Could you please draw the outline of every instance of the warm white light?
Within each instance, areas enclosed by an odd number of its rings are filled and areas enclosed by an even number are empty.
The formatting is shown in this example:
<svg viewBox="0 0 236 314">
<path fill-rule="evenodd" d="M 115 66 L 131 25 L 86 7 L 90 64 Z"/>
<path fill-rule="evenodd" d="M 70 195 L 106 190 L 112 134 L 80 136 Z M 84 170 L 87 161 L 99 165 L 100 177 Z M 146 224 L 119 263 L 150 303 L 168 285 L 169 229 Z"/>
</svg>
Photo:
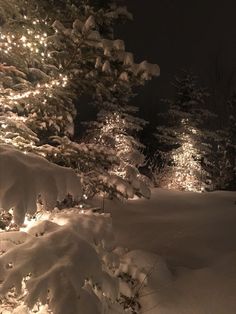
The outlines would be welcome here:
<svg viewBox="0 0 236 314">
<path fill-rule="evenodd" d="M 196 148 L 196 144 L 193 136 L 197 134 L 197 130 L 189 125 L 189 121 L 187 119 L 183 119 L 181 122 L 184 130 L 179 139 L 181 144 L 181 146 L 173 152 L 171 156 L 171 160 L 173 160 L 173 164 L 167 177 L 168 182 L 166 186 L 170 189 L 182 190 L 196 192 L 202 192 L 204 188 L 203 186 L 202 179 L 203 170 L 201 164 L 201 155 L 200 151 Z"/>
</svg>

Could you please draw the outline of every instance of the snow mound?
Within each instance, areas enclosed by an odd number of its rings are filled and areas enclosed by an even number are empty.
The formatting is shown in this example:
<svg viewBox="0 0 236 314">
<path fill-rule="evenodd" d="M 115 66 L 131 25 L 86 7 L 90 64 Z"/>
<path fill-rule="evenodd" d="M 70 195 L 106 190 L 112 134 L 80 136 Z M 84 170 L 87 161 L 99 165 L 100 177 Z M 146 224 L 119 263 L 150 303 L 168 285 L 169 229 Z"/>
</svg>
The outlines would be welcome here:
<svg viewBox="0 0 236 314">
<path fill-rule="evenodd" d="M 81 196 L 81 185 L 80 180 L 73 170 L 50 163 L 45 159 L 34 154 L 22 152 L 11 146 L 5 145 L 0 145 L 0 208 L 7 210 L 14 207 L 14 219 L 17 224 L 23 224 L 26 213 L 33 214 L 37 211 L 37 202 L 39 195 L 46 210 L 53 208 L 55 205 L 57 200 L 62 201 L 68 192 L 76 199 Z"/>
<path fill-rule="evenodd" d="M 20 309 L 25 305 L 30 309 L 39 304 L 49 307 L 54 314 L 97 314 L 102 313 L 102 308 L 107 307 L 107 313 L 114 314 L 123 313 L 119 304 L 111 304 L 119 297 L 119 281 L 107 270 L 103 260 L 105 250 L 109 254 L 104 242 L 110 242 L 111 231 L 110 220 L 105 215 L 101 215 L 99 220 L 97 215 L 87 215 L 72 209 L 69 214 L 63 213 L 52 213 L 51 218 L 61 223 L 60 225 L 52 221 L 44 220 L 34 225 L 28 232 L 10 232 L 0 233 L 0 243 L 11 243 L 8 247 L 4 245 L 4 249 L 0 254 L 0 295 L 6 295 L 14 286 L 17 297 L 25 301 L 19 308 L 19 313 L 25 313 Z M 94 225 L 98 219 L 98 227 Z M 94 230 L 90 227 L 94 226 Z"/>
<path fill-rule="evenodd" d="M 17 293 L 20 294 L 22 287 L 22 280 L 32 273 L 32 278 L 28 280 L 27 284 L 28 296 L 25 303 L 32 309 L 37 300 L 45 304 L 48 296 L 48 289 L 50 292 L 50 307 L 57 313 L 79 313 L 76 297 L 84 284 L 85 279 L 89 278 L 93 278 L 96 282 L 100 281 L 101 271 L 101 265 L 95 250 L 71 230 L 67 227 L 59 227 L 56 231 L 50 233 L 42 237 L 32 237 L 29 235 L 27 240 L 22 244 L 11 249 L 1 257 L 1 265 L 0 274 L 1 280 L 5 279 L 0 290 L 2 294 L 6 294 L 13 285 L 16 289 Z M 7 267 L 10 263 L 15 266 L 11 269 Z M 70 312 L 66 307 L 70 304 Z M 30 251 L 30 259 L 28 253 Z"/>
<path fill-rule="evenodd" d="M 172 278 L 171 272 L 168 268 L 166 263 L 163 258 L 155 254 L 154 254 L 140 250 L 134 250 L 129 252 L 123 256 L 121 265 L 120 266 L 120 270 L 129 274 L 134 278 L 138 279 L 141 282 L 146 285 L 152 285 L 152 282 L 158 282 L 159 285 L 168 285 Z"/>
</svg>

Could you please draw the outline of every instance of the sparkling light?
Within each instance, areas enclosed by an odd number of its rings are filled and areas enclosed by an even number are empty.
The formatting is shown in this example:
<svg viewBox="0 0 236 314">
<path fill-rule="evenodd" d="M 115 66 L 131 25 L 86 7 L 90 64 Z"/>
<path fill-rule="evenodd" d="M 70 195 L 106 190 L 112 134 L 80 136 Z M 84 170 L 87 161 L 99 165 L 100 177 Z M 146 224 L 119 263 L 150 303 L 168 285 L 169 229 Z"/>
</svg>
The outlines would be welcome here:
<svg viewBox="0 0 236 314">
<path fill-rule="evenodd" d="M 169 174 L 167 176 L 168 180 L 167 187 L 170 189 L 189 191 L 196 192 L 202 192 L 204 189 L 202 181 L 202 177 L 203 171 L 201 164 L 201 159 L 202 157 L 200 151 L 196 148 L 196 144 L 193 136 L 197 134 L 197 130 L 189 125 L 189 122 L 186 118 L 181 121 L 184 131 L 180 136 L 180 140 L 181 146 L 173 152 L 170 159 L 173 160 L 173 164 Z"/>
<path fill-rule="evenodd" d="M 130 165 L 130 160 L 127 160 L 121 156 L 127 156 L 132 154 L 133 150 L 133 145 L 126 134 L 127 130 L 126 129 L 126 120 L 119 113 L 115 112 L 115 113 L 107 115 L 105 119 L 104 124 L 101 129 L 99 136 L 99 142 L 104 144 L 105 146 L 107 145 L 106 140 L 107 137 L 110 137 L 114 139 L 113 148 L 117 152 L 118 156 L 122 159 L 122 165 L 118 166 L 115 165 L 111 171 L 111 173 L 119 176 L 124 179 L 127 177 L 127 170 Z M 116 130 L 120 130 L 117 135 Z"/>
<path fill-rule="evenodd" d="M 25 73 L 21 72 L 16 68 L 3 63 L 4 64 L 0 64 L 1 72 L 6 76 L 14 78 L 19 76 L 29 85 L 24 89 L 17 89 L 5 88 L 2 84 L 0 87 L 0 143 L 11 144 L 17 147 L 25 149 L 25 153 L 30 150 L 34 150 L 36 147 L 37 136 L 32 133 L 30 129 L 26 130 L 27 120 L 31 118 L 31 113 L 23 117 L 18 115 L 14 109 L 20 105 L 27 110 L 36 101 L 46 106 L 49 100 L 54 97 L 60 89 L 67 87 L 69 80 L 67 76 L 63 72 L 63 68 L 60 66 L 60 72 L 55 73 L 53 77 L 49 76 L 46 80 L 46 73 L 43 80 L 37 79 L 38 83 L 30 82 Z M 33 60 L 32 66 L 37 59 L 38 64 L 50 64 L 51 53 L 48 49 L 48 32 L 42 31 L 42 27 L 47 24 L 46 20 L 33 19 L 23 15 L 24 20 L 29 21 L 31 26 L 22 25 L 22 33 L 13 34 L 9 32 L 4 33 L 1 30 L 0 37 L 0 54 L 8 54 L 7 58 L 15 58 L 15 56 L 23 56 Z M 23 135 L 24 129 L 28 133 L 27 138 Z M 42 155 L 47 156 L 43 152 Z M 41 71 L 36 68 L 36 70 Z"/>
</svg>

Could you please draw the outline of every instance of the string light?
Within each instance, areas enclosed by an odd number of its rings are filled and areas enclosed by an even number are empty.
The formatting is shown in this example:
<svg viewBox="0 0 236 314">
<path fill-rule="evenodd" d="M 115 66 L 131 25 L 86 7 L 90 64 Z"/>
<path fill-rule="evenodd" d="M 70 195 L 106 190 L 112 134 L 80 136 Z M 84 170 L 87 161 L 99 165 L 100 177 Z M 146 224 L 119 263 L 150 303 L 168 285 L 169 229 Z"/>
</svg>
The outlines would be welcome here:
<svg viewBox="0 0 236 314">
<path fill-rule="evenodd" d="M 113 143 L 113 147 L 121 159 L 123 163 L 118 166 L 115 164 L 109 173 L 114 174 L 124 179 L 127 178 L 127 171 L 130 167 L 130 159 L 126 157 L 132 155 L 133 149 L 133 144 L 127 136 L 126 133 L 127 128 L 126 123 L 127 123 L 120 113 L 114 112 L 116 113 L 108 114 L 106 115 L 98 139 L 98 141 L 106 146 L 107 145 L 106 141 L 107 137 L 111 137 L 114 141 Z M 117 134 L 115 130 L 120 130 Z"/>
<path fill-rule="evenodd" d="M 201 155 L 200 151 L 196 148 L 196 144 L 193 136 L 197 134 L 197 130 L 189 125 L 188 119 L 182 119 L 181 123 L 184 130 L 180 137 L 181 146 L 172 153 L 171 158 L 173 161 L 170 172 L 167 177 L 168 177 L 168 181 L 167 186 L 169 189 L 182 190 L 196 192 L 202 192 L 204 188 L 203 187 L 201 178 L 204 171 L 203 170 L 201 164 Z"/>
<path fill-rule="evenodd" d="M 26 154 L 28 150 L 33 150 L 36 148 L 37 136 L 29 129 L 27 130 L 27 120 L 31 118 L 33 114 L 29 114 L 25 116 L 18 116 L 13 110 L 18 107 L 20 103 L 24 109 L 30 108 L 35 100 L 45 106 L 46 106 L 50 98 L 53 98 L 61 88 L 67 87 L 69 81 L 68 76 L 58 72 L 53 78 L 49 77 L 48 78 L 47 82 L 28 85 L 26 91 L 3 88 L 5 87 L 0 85 L 0 142 L 3 143 L 10 144 L 23 149 Z M 16 56 L 24 55 L 25 59 L 28 52 L 28 58 L 34 62 L 37 59 L 39 63 L 43 65 L 51 56 L 47 42 L 48 34 L 44 30 L 42 33 L 40 25 L 47 25 L 47 20 L 32 19 L 24 15 L 23 18 L 31 23 L 31 28 L 24 25 L 22 26 L 23 33 L 19 34 L 11 34 L 10 32 L 0 33 L 0 54 L 6 54 L 13 58 Z M 1 69 L 3 73 L 6 71 L 6 76 L 18 76 L 19 71 L 13 66 L 8 66 L 3 64 Z M 46 153 L 40 151 L 40 154 L 46 157 Z M 10 122 L 1 123 L 1 120 Z M 24 77 L 24 72 L 19 76 Z M 24 130 L 27 135 L 25 139 Z M 63 71 L 62 66 L 59 71 Z M 3 117 L 8 118 L 3 120 Z"/>
<path fill-rule="evenodd" d="M 38 31 L 36 29 L 32 30 L 33 29 L 27 29 L 26 32 L 27 34 L 21 36 L 18 40 L 17 39 L 15 35 L 8 34 L 6 35 L 1 33 L 0 36 L 0 51 L 2 51 L 6 53 L 10 53 L 8 52 L 14 49 L 12 48 L 23 49 L 28 48 L 31 52 L 35 52 L 37 55 L 40 51 L 44 50 L 43 51 L 47 48 L 47 38 L 48 36 L 46 32 L 42 34 Z M 36 23 L 38 22 L 34 21 L 34 25 L 38 24 Z M 47 56 L 50 57 L 50 54 Z M 15 40 L 17 40 L 16 44 Z"/>
</svg>

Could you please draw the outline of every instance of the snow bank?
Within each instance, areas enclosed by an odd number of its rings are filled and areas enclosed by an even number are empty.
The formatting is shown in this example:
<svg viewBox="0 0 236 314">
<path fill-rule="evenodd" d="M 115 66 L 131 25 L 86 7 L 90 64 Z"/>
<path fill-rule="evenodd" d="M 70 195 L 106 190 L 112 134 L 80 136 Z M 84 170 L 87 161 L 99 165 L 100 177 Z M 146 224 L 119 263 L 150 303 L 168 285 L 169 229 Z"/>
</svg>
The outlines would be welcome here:
<svg viewBox="0 0 236 314">
<path fill-rule="evenodd" d="M 124 255 L 122 259 L 122 263 L 120 268 L 127 271 L 131 276 L 146 284 L 150 284 L 153 280 L 160 285 L 167 284 L 171 281 L 172 277 L 170 270 L 168 268 L 166 263 L 163 258 L 155 254 L 154 254 L 140 250 L 133 250 Z"/>
<path fill-rule="evenodd" d="M 142 306 L 142 310 L 141 313 L 150 314 L 180 314 L 207 314 L 211 313 L 218 314 L 234 314 L 236 307 L 235 291 L 236 287 L 236 269 L 235 264 L 236 252 L 233 252 L 214 263 L 210 266 L 197 269 L 181 268 L 174 269 L 174 274 L 173 278 L 168 284 L 164 285 L 159 282 L 151 274 L 150 278 L 151 282 L 144 286 L 140 294 L 140 302 Z"/>
<path fill-rule="evenodd" d="M 110 211 L 112 214 L 114 230 L 116 237 L 116 241 L 117 245 L 131 249 L 141 249 L 147 251 L 153 252 L 164 257 L 174 266 L 186 266 L 192 268 L 206 265 L 235 249 L 236 245 L 236 230 L 235 226 L 236 216 L 236 207 L 235 203 L 236 197 L 236 192 L 225 192 L 197 193 L 172 191 L 161 189 L 153 189 L 151 199 L 149 200 L 142 199 L 130 200 L 126 202 L 105 201 L 105 211 Z"/>
<path fill-rule="evenodd" d="M 236 216 L 236 192 L 215 192 L 198 194 L 198 193 L 171 191 L 155 188 L 152 192 L 152 197 L 149 201 L 141 199 L 128 201 L 124 203 L 105 201 L 105 210 L 111 210 L 117 245 L 127 247 L 136 251 L 127 254 L 121 267 L 129 273 L 137 274 L 137 278 L 141 278 L 149 269 L 147 278 L 139 291 L 139 298 L 142 308 L 141 313 L 150 314 L 207 314 L 211 313 L 218 314 L 236 314 L 236 300 L 235 296 L 236 284 L 236 230 L 235 226 Z M 152 254 L 140 252 L 140 249 L 156 253 Z"/>
<path fill-rule="evenodd" d="M 31 153 L 24 153 L 11 146 L 5 145 L 0 145 L 0 208 L 7 210 L 14 207 L 14 219 L 17 224 L 22 224 L 26 213 L 32 214 L 36 212 L 37 206 L 37 201 L 39 196 L 43 203 L 45 209 L 52 209 L 55 205 L 57 200 L 61 202 L 68 193 L 77 198 L 81 196 L 81 187 L 80 180 L 72 169 L 61 167 L 57 165 L 49 163 L 47 160 Z"/>
</svg>

